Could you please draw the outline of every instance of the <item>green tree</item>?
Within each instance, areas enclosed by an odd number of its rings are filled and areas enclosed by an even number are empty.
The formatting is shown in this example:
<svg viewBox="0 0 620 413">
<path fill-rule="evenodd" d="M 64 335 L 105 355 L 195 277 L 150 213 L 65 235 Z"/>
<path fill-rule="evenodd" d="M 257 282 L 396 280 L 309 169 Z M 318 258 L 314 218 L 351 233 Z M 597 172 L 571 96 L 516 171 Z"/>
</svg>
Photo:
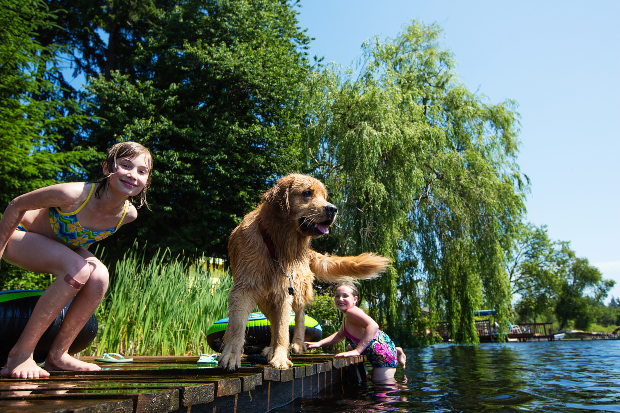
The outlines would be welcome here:
<svg viewBox="0 0 620 413">
<path fill-rule="evenodd" d="M 560 325 L 560 330 L 564 329 L 570 321 L 573 321 L 576 328 L 586 330 L 595 319 L 597 315 L 596 306 L 601 304 L 616 281 L 603 279 L 599 269 L 590 265 L 587 259 L 577 257 L 574 251 L 570 250 L 568 242 L 563 244 L 561 251 L 560 269 L 562 279 L 560 291 L 555 309 L 555 313 Z"/>
<path fill-rule="evenodd" d="M 48 29 L 54 25 L 55 16 L 49 12 L 43 2 L 36 0 L 0 0 L 0 108 L 0 212 L 4 209 L 14 197 L 41 187 L 56 183 L 65 175 L 83 174 L 82 161 L 92 158 L 93 153 L 77 146 L 65 151 L 59 151 L 58 144 L 66 130 L 76 132 L 85 121 L 85 117 L 77 101 L 65 99 L 64 91 L 50 79 L 50 74 L 57 70 L 61 47 L 57 45 L 43 45 L 37 41 L 38 32 Z M 0 286 L 12 285 L 9 280 L 18 278 L 24 273 L 11 266 L 4 266 L 0 272 Z M 29 277 L 25 285 L 32 286 L 33 282 Z"/>
<path fill-rule="evenodd" d="M 441 31 L 438 26 L 413 22 L 395 38 L 382 43 L 376 38 L 364 43 L 363 65 L 357 78 L 333 66 L 316 75 L 308 87 L 313 109 L 307 130 L 307 168 L 327 182 L 340 207 L 338 253 L 375 251 L 393 258 L 394 268 L 377 280 L 364 284 L 364 293 L 373 316 L 396 332 L 403 329 L 423 332 L 443 317 L 450 322 L 452 335 L 458 342 L 477 342 L 473 312 L 485 305 L 494 308 L 500 323 L 506 326 L 510 303 L 510 284 L 504 268 L 504 253 L 523 212 L 526 186 L 516 165 L 518 122 L 515 102 L 508 101 L 495 105 L 486 103 L 484 97 L 472 93 L 458 81 L 451 53 L 439 45 Z M 428 317 L 422 317 L 421 308 L 427 305 L 432 309 Z"/>
<path fill-rule="evenodd" d="M 80 160 L 91 157 L 91 152 L 76 150 L 59 152 L 57 146 L 60 130 L 70 129 L 76 131 L 85 120 L 85 116 L 79 113 L 76 102 L 63 100 L 63 91 L 46 78 L 46 73 L 56 69 L 60 50 L 59 46 L 44 47 L 35 40 L 37 31 L 53 25 L 54 16 L 49 13 L 42 2 L 35 0 L 0 0 L 0 23 L 4 29 L 0 32 L 0 204 L 5 206 L 17 195 L 55 183 L 62 172 L 73 172 L 82 170 Z M 67 108 L 71 109 L 72 115 L 66 115 Z"/>
<path fill-rule="evenodd" d="M 100 74 L 109 80 L 113 70 L 134 74 L 136 70 L 132 62 L 132 58 L 145 34 L 158 19 L 153 0 L 116 1 L 112 0 L 43 0 L 49 11 L 55 18 L 55 23 L 41 27 L 34 35 L 34 39 L 43 47 L 44 51 L 57 49 L 59 44 L 63 46 L 61 55 L 64 65 L 48 67 L 44 74 L 46 79 L 62 92 L 63 100 L 71 102 L 84 102 L 84 92 L 80 82 Z M 59 152 L 72 151 L 79 145 L 89 144 L 89 129 L 76 131 L 68 128 L 58 130 L 57 148 Z M 104 154 L 100 152 L 94 162 L 86 163 L 92 179 L 100 173 L 100 160 Z M 84 179 L 80 174 L 63 172 L 59 178 L 67 181 Z M 168 3 L 164 1 L 158 1 L 159 7 L 166 7 Z M 93 124 L 97 126 L 97 119 L 91 117 Z M 67 115 L 72 108 L 64 107 Z"/>
<path fill-rule="evenodd" d="M 522 321 L 535 321 L 536 317 L 548 311 L 554 304 L 560 288 L 560 279 L 558 269 L 559 252 L 557 248 L 558 244 L 549 238 L 546 226 L 537 227 L 528 222 L 518 226 L 507 255 L 507 270 L 511 284 L 513 296 L 519 297 L 516 305 L 516 309 Z"/>
<path fill-rule="evenodd" d="M 150 248 L 170 248 L 172 252 L 197 252 L 218 256 L 226 256 L 228 235 L 244 215 L 258 203 L 260 194 L 280 175 L 296 169 L 298 154 L 295 148 L 306 116 L 299 92 L 312 70 L 305 53 L 309 39 L 297 25 L 295 4 L 277 0 L 226 0 L 220 1 L 195 0 L 186 2 L 171 2 L 152 13 L 152 24 L 142 40 L 138 40 L 127 67 L 93 79 L 89 87 L 97 120 L 89 137 L 99 151 L 119 140 L 136 140 L 153 150 L 155 168 L 149 199 L 153 213 L 141 212 L 135 225 L 123 230 L 123 236 L 103 243 L 112 257 L 122 254 L 136 237 L 147 240 Z"/>
<path fill-rule="evenodd" d="M 617 305 L 613 306 L 611 302 L 608 306 L 606 306 L 600 303 L 596 303 L 594 307 L 598 310 L 596 316 L 596 324 L 606 327 L 616 325 L 616 321 L 620 313 L 618 310 Z"/>
</svg>

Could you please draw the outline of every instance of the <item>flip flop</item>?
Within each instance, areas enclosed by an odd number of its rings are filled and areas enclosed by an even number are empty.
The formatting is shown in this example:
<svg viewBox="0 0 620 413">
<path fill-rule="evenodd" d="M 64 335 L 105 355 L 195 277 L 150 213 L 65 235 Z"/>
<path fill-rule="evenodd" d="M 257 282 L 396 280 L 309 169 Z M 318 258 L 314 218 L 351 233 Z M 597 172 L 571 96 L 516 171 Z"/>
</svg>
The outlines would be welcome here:
<svg viewBox="0 0 620 413">
<path fill-rule="evenodd" d="M 199 364 L 217 364 L 217 355 L 213 354 L 214 355 L 206 354 L 201 354 L 198 361 Z"/>
<path fill-rule="evenodd" d="M 133 361 L 133 358 L 124 358 L 121 354 L 115 353 L 105 353 L 102 358 L 96 358 L 95 361 L 103 362 L 116 363 L 124 363 Z"/>
</svg>

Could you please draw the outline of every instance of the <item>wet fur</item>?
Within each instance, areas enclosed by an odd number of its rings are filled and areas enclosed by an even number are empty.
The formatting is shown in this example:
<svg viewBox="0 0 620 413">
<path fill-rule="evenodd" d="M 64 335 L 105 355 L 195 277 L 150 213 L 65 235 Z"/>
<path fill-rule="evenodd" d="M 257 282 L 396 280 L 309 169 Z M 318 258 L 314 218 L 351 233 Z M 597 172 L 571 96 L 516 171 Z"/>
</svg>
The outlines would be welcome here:
<svg viewBox="0 0 620 413">
<path fill-rule="evenodd" d="M 387 258 L 368 253 L 357 256 L 343 257 L 321 254 L 309 248 L 311 239 L 322 235 L 316 224 L 331 225 L 335 218 L 335 207 L 327 201 L 327 191 L 321 182 L 309 176 L 294 174 L 284 177 L 262 196 L 263 201 L 256 209 L 245 216 L 243 221 L 230 235 L 228 249 L 234 283 L 229 300 L 229 321 L 224 339 L 224 347 L 219 359 L 219 365 L 232 371 L 240 367 L 247 321 L 255 303 L 270 321 L 272 334 L 271 343 L 263 352 L 272 367 L 279 368 L 291 367 L 293 363 L 289 359 L 289 315 L 292 308 L 295 312 L 295 331 L 290 349 L 295 353 L 299 354 L 306 350 L 304 343 L 304 307 L 314 299 L 313 284 L 315 276 L 325 281 L 333 282 L 354 278 L 362 279 L 375 277 L 386 269 L 390 262 Z M 272 259 L 259 229 L 259 221 L 273 241 L 278 258 L 288 275 L 293 270 L 295 296 L 288 295 L 289 281 L 278 264 Z"/>
</svg>

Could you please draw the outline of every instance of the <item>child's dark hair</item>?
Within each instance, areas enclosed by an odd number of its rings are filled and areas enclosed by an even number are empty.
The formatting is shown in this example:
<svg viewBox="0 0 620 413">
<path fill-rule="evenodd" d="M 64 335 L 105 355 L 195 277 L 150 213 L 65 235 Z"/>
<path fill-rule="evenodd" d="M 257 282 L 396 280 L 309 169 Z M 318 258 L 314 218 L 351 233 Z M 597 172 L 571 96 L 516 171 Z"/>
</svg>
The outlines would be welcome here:
<svg viewBox="0 0 620 413">
<path fill-rule="evenodd" d="M 116 159 L 123 158 L 133 159 L 142 154 L 146 154 L 149 173 L 146 184 L 140 193 L 136 196 L 130 197 L 130 201 L 139 208 L 145 205 L 150 209 L 146 200 L 146 191 L 150 188 L 151 180 L 151 174 L 153 167 L 153 161 L 149 150 L 141 144 L 134 142 L 122 142 L 114 145 L 108 149 L 106 158 L 102 164 L 103 169 L 108 171 L 100 181 L 95 192 L 95 197 L 100 198 L 102 190 L 105 191 L 109 182 L 109 178 L 112 173 L 109 171 L 116 171 Z"/>
<path fill-rule="evenodd" d="M 344 281 L 346 282 L 341 282 L 337 284 L 335 284 L 333 288 L 333 291 L 335 294 L 335 290 L 340 287 L 343 286 L 347 287 L 351 289 L 353 293 L 353 296 L 355 296 L 359 297 L 359 293 L 354 283 Z"/>
</svg>

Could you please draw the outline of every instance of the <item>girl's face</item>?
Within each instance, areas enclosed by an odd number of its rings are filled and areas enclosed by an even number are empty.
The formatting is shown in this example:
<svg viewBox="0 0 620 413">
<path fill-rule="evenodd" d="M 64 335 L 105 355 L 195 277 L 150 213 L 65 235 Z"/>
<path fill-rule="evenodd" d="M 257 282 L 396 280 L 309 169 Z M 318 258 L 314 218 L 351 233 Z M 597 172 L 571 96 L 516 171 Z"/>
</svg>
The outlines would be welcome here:
<svg viewBox="0 0 620 413">
<path fill-rule="evenodd" d="M 335 304 L 338 310 L 345 312 L 351 308 L 357 306 L 358 297 L 352 294 L 354 294 L 351 288 L 347 286 L 340 286 L 335 290 L 334 299 Z"/>
<path fill-rule="evenodd" d="M 119 190 L 126 196 L 135 196 L 140 193 L 147 183 L 150 172 L 149 167 L 150 163 L 148 154 L 141 154 L 133 158 L 118 158 L 115 165 L 116 169 L 114 174 L 110 176 L 110 185 Z M 104 173 L 108 172 L 104 168 Z"/>
</svg>

